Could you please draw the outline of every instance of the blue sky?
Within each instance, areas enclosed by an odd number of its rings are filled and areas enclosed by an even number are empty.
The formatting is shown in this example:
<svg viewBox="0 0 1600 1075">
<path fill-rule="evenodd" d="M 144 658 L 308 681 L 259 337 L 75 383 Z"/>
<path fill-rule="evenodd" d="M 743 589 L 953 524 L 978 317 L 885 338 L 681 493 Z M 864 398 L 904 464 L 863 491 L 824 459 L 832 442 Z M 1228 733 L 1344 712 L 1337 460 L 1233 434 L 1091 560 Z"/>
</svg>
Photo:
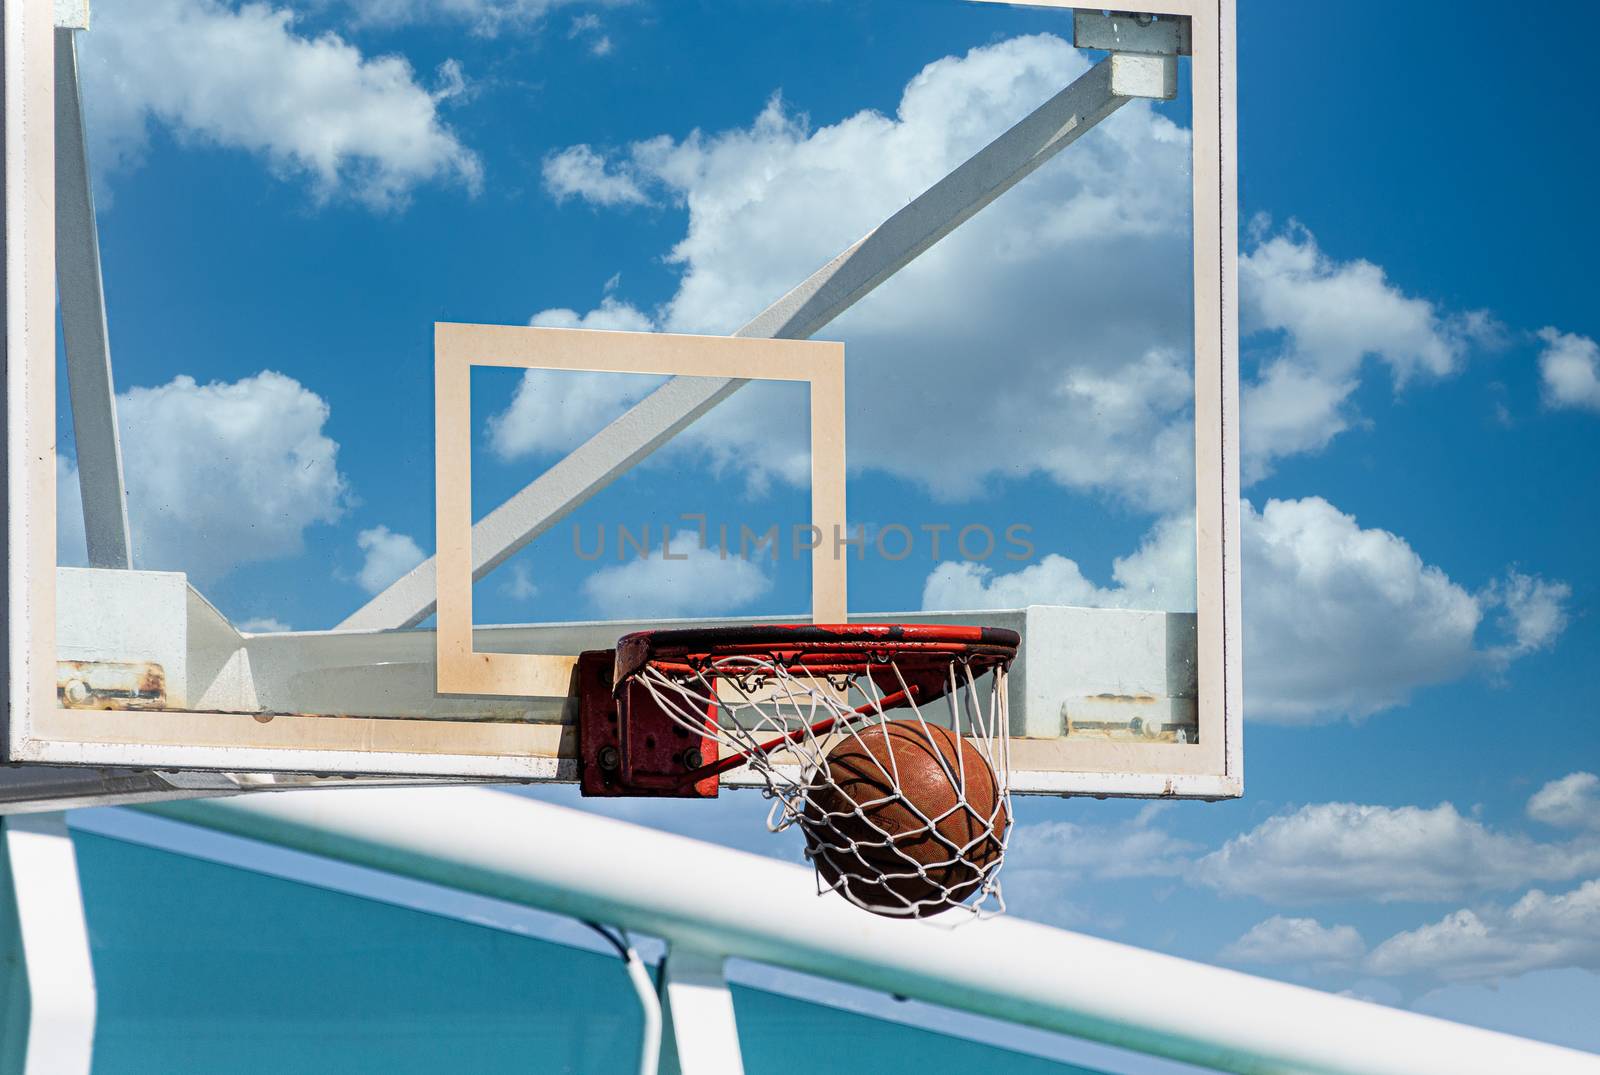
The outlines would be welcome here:
<svg viewBox="0 0 1600 1075">
<path fill-rule="evenodd" d="M 1490 5 L 1344 5 L 1339 16 L 1240 0 L 1239 112 L 1245 351 L 1247 798 L 1222 805 L 1023 800 L 1010 890 L 1018 913 L 1157 948 L 1600 1049 L 1582 1014 L 1600 1005 L 1600 746 L 1592 696 L 1600 391 L 1600 320 L 1579 255 L 1600 239 L 1588 202 L 1595 160 L 1581 64 L 1554 64 L 1534 81 L 1484 48 Z M 728 332 L 1079 69 L 1060 15 L 968 3 L 568 5 L 506 0 L 239 7 L 215 0 L 101 0 L 82 49 L 113 349 L 140 562 L 185 569 L 236 623 L 329 627 L 432 548 L 432 323 L 435 319 Z M 852 362 L 852 519 L 1033 526 L 1035 560 L 938 573 L 927 553 L 856 574 L 853 607 L 912 610 L 930 604 L 1138 603 L 1114 561 L 1132 557 L 1157 579 L 1161 608 L 1193 599 L 1184 563 L 1188 400 L 1168 375 L 1186 316 L 1186 222 L 1182 102 L 1129 106 L 835 326 Z M 672 521 L 683 509 L 766 525 L 805 518 L 803 397 L 748 390 L 576 514 L 579 525 Z M 480 617 L 492 621 L 803 610 L 805 564 L 717 565 L 596 584 L 559 527 L 479 587 Z M 545 379 L 518 410 L 516 376 L 477 376 L 474 500 L 489 508 L 640 394 L 637 383 Z M 628 815 L 762 850 L 761 802 L 735 795 L 713 808 Z M 1084 350 L 1103 356 L 1065 398 L 1040 379 Z"/>
</svg>

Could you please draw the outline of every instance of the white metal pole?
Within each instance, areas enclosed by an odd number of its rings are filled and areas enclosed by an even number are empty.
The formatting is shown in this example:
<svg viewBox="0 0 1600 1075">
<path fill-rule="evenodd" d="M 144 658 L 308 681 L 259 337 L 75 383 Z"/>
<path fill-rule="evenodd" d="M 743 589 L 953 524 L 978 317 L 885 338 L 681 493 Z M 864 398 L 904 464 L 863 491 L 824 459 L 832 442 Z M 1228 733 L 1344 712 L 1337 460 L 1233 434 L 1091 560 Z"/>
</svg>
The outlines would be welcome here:
<svg viewBox="0 0 1600 1075">
<path fill-rule="evenodd" d="M 0 986 L 0 1071 L 5 1075 L 89 1075 L 96 1017 L 96 995 L 80 886 L 71 838 L 62 814 L 37 814 L 0 820 L 0 947 L 6 971 Z"/>
<path fill-rule="evenodd" d="M 720 954 L 703 952 L 681 946 L 670 946 L 662 965 L 660 988 L 665 1031 L 662 1037 L 662 1075 L 743 1075 L 744 1071 L 733 1002 L 725 975 L 725 958 Z"/>
<path fill-rule="evenodd" d="M 624 955 L 627 973 L 639 999 L 643 1022 L 638 1070 L 640 1075 L 657 1075 L 662 1047 L 662 1007 L 647 968 L 630 942 L 625 948 Z"/>
<path fill-rule="evenodd" d="M 808 869 L 491 790 L 459 788 L 331 791 L 164 804 L 140 810 L 584 919 L 611 923 L 702 952 L 739 957 L 994 1017 L 1237 1073 L 1297 1072 L 1330 1075 L 1600 1075 L 1600 1057 L 1213 967 L 1007 917 L 976 921 L 959 912 L 924 923 L 872 917 L 832 895 L 819 897 Z"/>
</svg>

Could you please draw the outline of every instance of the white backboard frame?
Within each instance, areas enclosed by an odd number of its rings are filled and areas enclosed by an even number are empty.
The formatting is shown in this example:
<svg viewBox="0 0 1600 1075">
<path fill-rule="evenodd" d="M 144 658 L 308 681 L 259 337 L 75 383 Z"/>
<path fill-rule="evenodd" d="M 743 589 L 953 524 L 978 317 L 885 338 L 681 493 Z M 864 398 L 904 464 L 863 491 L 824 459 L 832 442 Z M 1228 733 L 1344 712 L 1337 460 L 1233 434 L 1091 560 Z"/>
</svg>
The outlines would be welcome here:
<svg viewBox="0 0 1600 1075">
<path fill-rule="evenodd" d="M 13 2 L 4 5 L 6 291 L 6 668 L 5 761 L 27 763 L 505 779 L 571 779 L 570 766 L 556 760 L 569 729 L 556 725 L 272 714 L 266 721 L 235 712 L 141 712 L 136 721 L 59 707 L 56 697 L 55 406 L 56 315 L 55 306 L 54 28 L 51 5 Z M 1198 745 L 1024 742 L 1023 755 L 1039 754 L 1018 789 L 1057 793 L 1225 798 L 1242 794 L 1238 456 L 1237 227 L 1233 0 L 1166 0 L 1143 9 L 1192 19 L 1191 95 L 1193 103 L 1197 535 Z M 1027 6 L 1060 8 L 1069 18 L 1071 5 L 1057 0 L 1035 0 Z"/>
</svg>

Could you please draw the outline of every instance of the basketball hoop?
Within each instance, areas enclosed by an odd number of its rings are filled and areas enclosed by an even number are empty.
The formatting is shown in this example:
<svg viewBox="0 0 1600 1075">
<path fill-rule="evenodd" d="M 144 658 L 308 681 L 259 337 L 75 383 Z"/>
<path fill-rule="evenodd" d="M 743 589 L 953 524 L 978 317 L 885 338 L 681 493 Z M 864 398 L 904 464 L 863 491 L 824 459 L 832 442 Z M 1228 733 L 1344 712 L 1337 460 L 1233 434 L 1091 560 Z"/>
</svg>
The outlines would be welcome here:
<svg viewBox="0 0 1600 1075">
<path fill-rule="evenodd" d="M 578 672 L 583 681 L 580 727 L 584 794 L 712 797 L 722 774 L 747 766 L 774 802 L 767 826 L 774 832 L 799 825 L 822 890 L 834 890 L 864 909 L 883 915 L 918 918 L 958 906 L 974 911 L 1003 909 L 997 877 L 1011 820 L 1006 677 L 1020 640 L 1015 632 L 998 628 L 934 625 L 766 625 L 642 632 L 622 637 L 615 652 L 585 653 Z"/>
</svg>

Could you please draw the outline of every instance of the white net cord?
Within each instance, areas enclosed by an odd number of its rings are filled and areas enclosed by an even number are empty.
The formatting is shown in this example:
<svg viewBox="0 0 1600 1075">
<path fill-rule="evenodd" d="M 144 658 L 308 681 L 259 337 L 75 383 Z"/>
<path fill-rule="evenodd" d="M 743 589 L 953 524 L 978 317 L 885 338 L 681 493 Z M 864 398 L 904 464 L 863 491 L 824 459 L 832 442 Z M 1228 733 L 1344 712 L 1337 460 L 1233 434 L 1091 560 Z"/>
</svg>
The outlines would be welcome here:
<svg viewBox="0 0 1600 1075">
<path fill-rule="evenodd" d="M 666 715 L 693 734 L 713 734 L 724 758 L 738 754 L 761 779 L 773 805 L 767 825 L 774 832 L 798 825 L 807 837 L 807 855 L 817 868 L 819 891 L 834 890 L 867 911 L 897 917 L 920 917 L 957 907 L 981 915 L 1004 911 L 999 876 L 1011 822 L 1009 726 L 1005 668 L 999 665 L 976 677 L 966 660 L 951 659 L 941 697 L 921 706 L 893 658 L 874 657 L 863 671 L 818 677 L 769 657 L 742 655 L 709 659 L 693 667 L 646 665 L 635 678 Z M 707 713 L 717 714 L 715 728 L 707 727 Z"/>
</svg>

